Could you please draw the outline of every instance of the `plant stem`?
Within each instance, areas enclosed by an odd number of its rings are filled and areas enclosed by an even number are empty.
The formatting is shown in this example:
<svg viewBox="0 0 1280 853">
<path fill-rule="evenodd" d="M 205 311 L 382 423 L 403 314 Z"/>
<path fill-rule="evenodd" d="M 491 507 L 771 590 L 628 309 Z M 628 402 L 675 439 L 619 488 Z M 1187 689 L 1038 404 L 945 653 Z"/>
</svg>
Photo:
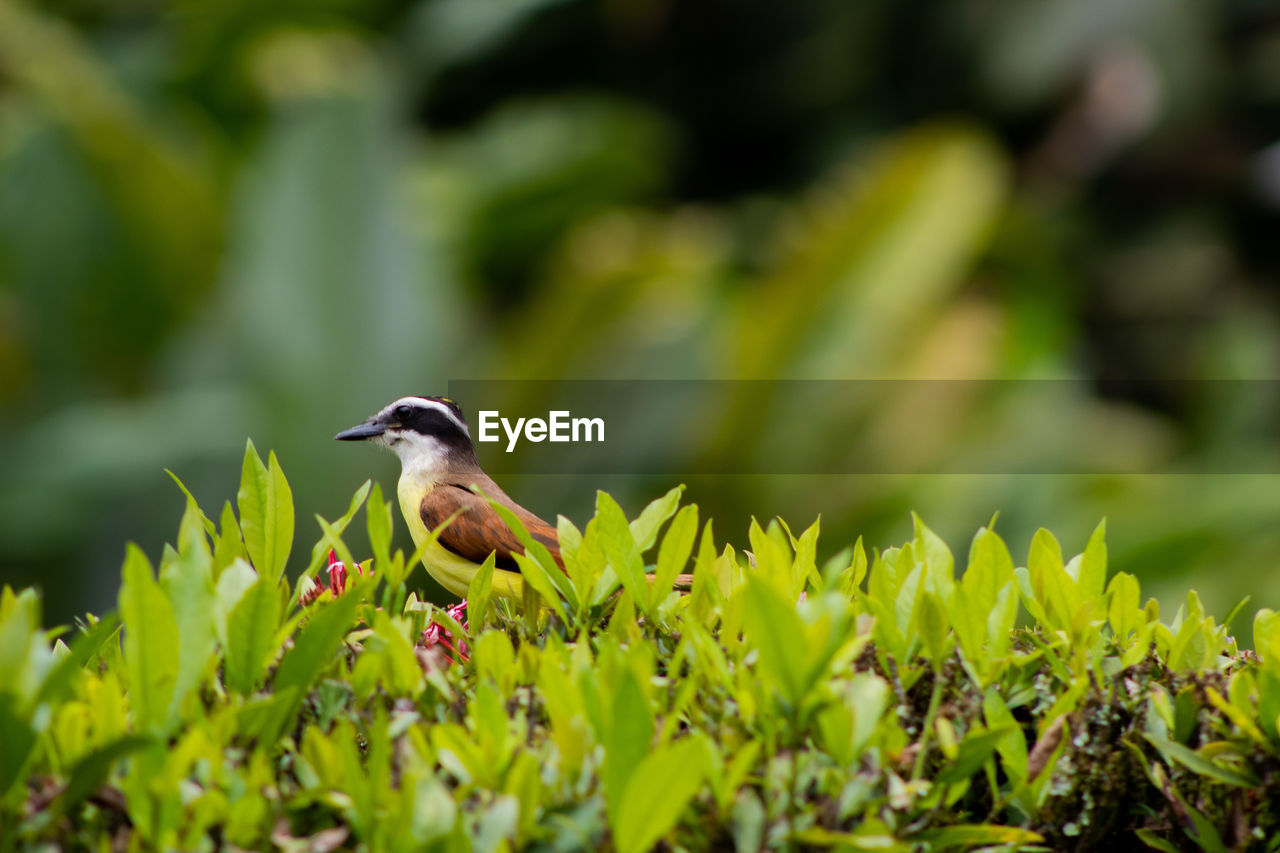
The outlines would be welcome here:
<svg viewBox="0 0 1280 853">
<path fill-rule="evenodd" d="M 922 726 L 919 739 L 919 748 L 911 775 L 913 781 L 919 779 L 922 774 L 929 747 L 929 741 L 933 728 L 934 720 L 940 701 L 942 689 L 941 669 L 935 669 L 930 700 Z"/>
</svg>

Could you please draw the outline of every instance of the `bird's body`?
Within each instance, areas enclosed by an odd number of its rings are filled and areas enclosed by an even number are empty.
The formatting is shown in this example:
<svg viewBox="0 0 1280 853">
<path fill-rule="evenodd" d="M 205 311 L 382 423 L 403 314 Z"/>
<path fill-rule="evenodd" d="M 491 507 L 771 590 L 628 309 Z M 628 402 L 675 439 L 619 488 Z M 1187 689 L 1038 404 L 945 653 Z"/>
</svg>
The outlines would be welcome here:
<svg viewBox="0 0 1280 853">
<path fill-rule="evenodd" d="M 430 575 L 454 595 L 465 596 L 474 575 L 492 552 L 495 559 L 492 593 L 519 601 L 523 594 L 523 580 L 513 555 L 525 550 L 486 498 L 491 499 L 511 510 L 534 538 L 546 546 L 556 561 L 560 562 L 557 529 L 516 503 L 480 469 L 462 411 L 445 397 L 405 397 L 392 403 L 364 423 L 336 435 L 339 440 L 372 440 L 393 450 L 401 459 L 402 469 L 397 488 L 399 504 L 415 544 L 420 547 L 434 529 L 453 517 L 435 542 L 427 545 L 422 560 Z"/>
<path fill-rule="evenodd" d="M 465 597 L 479 565 L 447 549 L 437 541 L 429 544 L 423 554 L 422 561 L 433 578 L 454 595 Z M 421 546 L 431 533 L 418 511 L 420 490 L 412 483 L 407 486 L 403 473 L 398 486 L 400 507 L 415 545 Z M 520 573 L 494 568 L 492 593 L 517 600 L 521 599 L 523 594 L 523 580 Z"/>
</svg>

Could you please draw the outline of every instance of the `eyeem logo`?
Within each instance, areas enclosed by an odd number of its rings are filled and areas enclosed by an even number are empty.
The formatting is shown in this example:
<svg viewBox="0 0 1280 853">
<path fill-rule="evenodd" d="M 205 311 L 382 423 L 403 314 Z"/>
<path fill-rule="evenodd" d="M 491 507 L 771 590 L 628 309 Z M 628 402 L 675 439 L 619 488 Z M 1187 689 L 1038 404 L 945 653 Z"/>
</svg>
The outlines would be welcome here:
<svg viewBox="0 0 1280 853">
<path fill-rule="evenodd" d="M 513 424 L 510 419 L 502 417 L 497 410 L 480 410 L 478 414 L 478 441 L 488 443 L 498 442 L 503 439 L 498 433 L 499 425 L 507 440 L 506 452 L 511 454 L 522 436 L 529 441 L 537 443 L 545 440 L 561 443 L 604 442 L 604 418 L 573 418 L 567 410 L 550 411 L 546 420 L 539 418 L 517 418 Z"/>
</svg>

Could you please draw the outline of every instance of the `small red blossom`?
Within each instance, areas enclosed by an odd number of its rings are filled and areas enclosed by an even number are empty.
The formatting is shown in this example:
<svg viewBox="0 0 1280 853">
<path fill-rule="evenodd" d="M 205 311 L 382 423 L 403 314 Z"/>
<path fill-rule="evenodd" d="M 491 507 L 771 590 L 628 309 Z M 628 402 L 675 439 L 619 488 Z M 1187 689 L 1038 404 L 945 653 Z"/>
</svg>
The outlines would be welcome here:
<svg viewBox="0 0 1280 853">
<path fill-rule="evenodd" d="M 344 563 L 338 559 L 335 551 L 331 549 L 329 555 L 327 569 L 330 581 L 330 588 L 335 597 L 343 593 L 346 587 L 347 571 Z"/>
<path fill-rule="evenodd" d="M 464 638 L 455 638 L 448 629 L 436 622 L 431 622 L 422 633 L 420 647 L 429 650 L 438 646 L 445 652 L 444 657 L 446 664 L 465 662 L 469 660 L 469 650 Z M 467 629 L 466 614 L 467 603 L 465 599 L 457 604 L 446 608 L 446 614 L 464 629 Z"/>
<path fill-rule="evenodd" d="M 328 560 L 326 568 L 329 578 L 328 588 L 335 598 L 346 590 L 348 573 L 346 565 L 338 558 L 335 550 L 331 549 L 328 556 Z M 309 579 L 303 586 L 299 596 L 300 602 L 305 605 L 317 600 L 325 589 L 324 585 L 313 580 Z M 363 575 L 363 567 L 357 562 L 355 568 L 359 574 Z"/>
</svg>

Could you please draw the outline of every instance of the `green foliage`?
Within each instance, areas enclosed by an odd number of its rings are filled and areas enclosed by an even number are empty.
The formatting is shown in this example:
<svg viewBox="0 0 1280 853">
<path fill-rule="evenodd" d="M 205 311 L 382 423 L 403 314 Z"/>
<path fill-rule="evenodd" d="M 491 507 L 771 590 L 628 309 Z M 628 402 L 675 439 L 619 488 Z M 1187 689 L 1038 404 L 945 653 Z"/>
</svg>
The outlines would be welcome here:
<svg viewBox="0 0 1280 853">
<path fill-rule="evenodd" d="M 492 560 L 473 581 L 469 625 L 421 600 L 407 587 L 415 556 L 391 551 L 392 508 L 366 483 L 337 522 L 322 519 L 312 574 L 331 547 L 347 562 L 346 583 L 302 598 L 280 573 L 293 538 L 291 492 L 273 456 L 265 466 L 250 446 L 238 506 L 213 525 L 190 496 L 175 546 L 164 549 L 157 572 L 136 545 L 126 549 L 118 617 L 87 618 L 73 630 L 43 629 L 36 591 L 0 593 L 0 845 L 202 850 L 228 844 L 243 848 L 406 850 L 603 849 L 642 853 L 661 843 L 680 849 L 840 848 L 845 850 L 1120 849 L 1142 843 L 1159 850 L 1275 849 L 1280 707 L 1280 616 L 1265 608 L 1254 617 L 1254 653 L 1243 651 L 1192 594 L 1167 623 L 1127 574 L 1108 579 L 1103 525 L 1070 561 L 1050 533 L 1040 531 L 1022 568 L 991 527 L 978 530 L 959 578 L 951 550 L 917 517 L 912 541 L 868 556 L 860 543 L 819 565 L 817 523 L 797 536 L 782 522 L 749 525 L 750 551 L 721 547 L 675 488 L 632 519 L 603 492 L 585 529 L 560 519 L 564 573 L 513 517 L 507 519 L 530 551 L 520 560 L 532 592 L 523 613 L 492 597 Z M 363 506 L 375 557 L 357 568 L 341 536 Z M 680 572 L 694 575 L 688 595 L 670 589 Z"/>
</svg>

